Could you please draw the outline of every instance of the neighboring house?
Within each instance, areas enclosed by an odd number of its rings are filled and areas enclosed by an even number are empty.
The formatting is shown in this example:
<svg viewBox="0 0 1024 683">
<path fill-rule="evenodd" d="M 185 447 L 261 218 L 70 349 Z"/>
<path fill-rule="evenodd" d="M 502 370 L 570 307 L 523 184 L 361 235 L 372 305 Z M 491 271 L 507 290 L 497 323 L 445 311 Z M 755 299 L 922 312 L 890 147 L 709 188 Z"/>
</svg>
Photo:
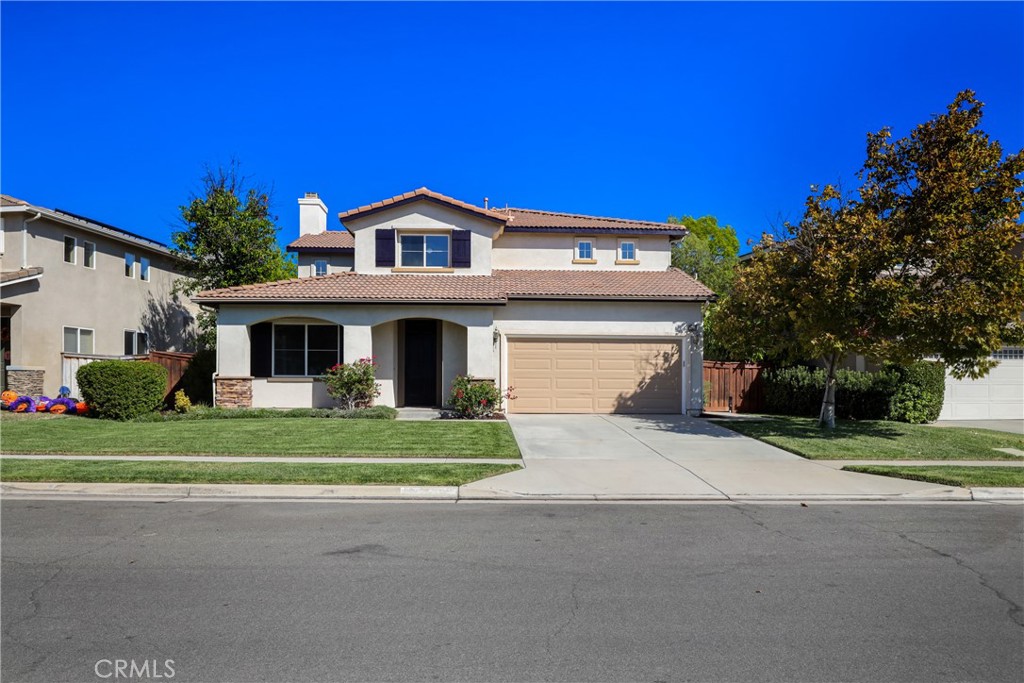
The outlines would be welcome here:
<svg viewBox="0 0 1024 683">
<path fill-rule="evenodd" d="M 55 396 L 60 386 L 70 380 L 63 375 L 62 353 L 77 356 L 113 356 L 146 354 L 149 350 L 190 350 L 195 335 L 193 323 L 196 307 L 186 300 L 179 301 L 171 292 L 178 275 L 177 261 L 165 245 L 115 227 L 61 210 L 36 206 L 6 195 L 0 195 L 0 302 L 0 326 L 4 357 L 3 379 L 5 386 L 21 394 Z"/>
<path fill-rule="evenodd" d="M 218 364 L 215 387 L 217 405 L 272 407 L 326 406 L 332 403 L 317 375 L 336 363 L 374 357 L 382 393 L 377 402 L 392 406 L 441 406 L 457 374 L 516 388 L 507 408 L 513 412 L 558 413 L 700 413 L 702 401 L 701 308 L 714 294 L 685 273 L 670 267 L 671 245 L 687 232 L 679 225 L 518 209 L 490 209 L 471 205 L 424 188 L 339 214 L 343 230 L 327 230 L 327 209 L 314 193 L 300 199 L 300 237 L 288 247 L 299 254 L 299 279 L 201 292 L 193 301 L 218 309 Z"/>
</svg>

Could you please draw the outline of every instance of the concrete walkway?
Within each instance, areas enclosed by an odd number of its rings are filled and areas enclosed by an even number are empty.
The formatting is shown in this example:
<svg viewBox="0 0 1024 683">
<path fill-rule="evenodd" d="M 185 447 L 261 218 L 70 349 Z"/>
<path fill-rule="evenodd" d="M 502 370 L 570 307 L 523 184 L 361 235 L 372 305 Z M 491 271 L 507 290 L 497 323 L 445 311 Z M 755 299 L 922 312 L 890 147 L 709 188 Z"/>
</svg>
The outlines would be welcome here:
<svg viewBox="0 0 1024 683">
<path fill-rule="evenodd" d="M 838 471 L 836 467 L 803 458 L 697 418 L 673 416 L 581 415 L 510 415 L 509 420 L 523 454 L 526 469 L 461 486 L 460 499 L 528 498 L 537 499 L 648 499 L 727 500 L 748 499 L 797 500 L 866 500 L 881 499 L 970 500 L 969 489 L 885 477 Z"/>
</svg>

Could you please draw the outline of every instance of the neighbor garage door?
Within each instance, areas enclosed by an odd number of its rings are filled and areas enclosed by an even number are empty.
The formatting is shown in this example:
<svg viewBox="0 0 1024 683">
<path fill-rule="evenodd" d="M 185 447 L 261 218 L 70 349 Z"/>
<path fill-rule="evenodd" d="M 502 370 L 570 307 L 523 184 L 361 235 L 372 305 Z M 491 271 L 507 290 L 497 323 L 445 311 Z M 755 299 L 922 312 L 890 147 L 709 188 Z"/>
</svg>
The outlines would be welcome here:
<svg viewBox="0 0 1024 683">
<path fill-rule="evenodd" d="M 1005 348 L 991 356 L 1000 363 L 984 377 L 976 380 L 967 379 L 959 380 L 947 375 L 943 408 L 939 419 L 960 420 L 983 420 L 1020 419 L 1024 416 L 1024 348 Z"/>
<path fill-rule="evenodd" d="M 593 340 L 565 338 L 510 340 L 508 347 L 509 384 L 514 387 L 516 399 L 510 402 L 511 412 L 522 413 L 680 413 L 682 409 L 682 366 L 679 341 Z"/>
</svg>

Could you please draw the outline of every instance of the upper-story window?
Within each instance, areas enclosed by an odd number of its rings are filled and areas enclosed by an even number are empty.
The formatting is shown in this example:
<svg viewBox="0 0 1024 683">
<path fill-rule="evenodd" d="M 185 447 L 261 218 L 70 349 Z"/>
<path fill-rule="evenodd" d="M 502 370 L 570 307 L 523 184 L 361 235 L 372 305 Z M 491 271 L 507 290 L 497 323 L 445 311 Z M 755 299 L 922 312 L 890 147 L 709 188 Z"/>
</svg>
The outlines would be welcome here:
<svg viewBox="0 0 1024 683">
<path fill-rule="evenodd" d="M 636 242 L 633 240 L 619 240 L 618 247 L 617 261 L 620 263 L 637 263 L 638 259 L 636 246 Z"/>
<path fill-rule="evenodd" d="M 63 239 L 64 248 L 63 255 L 63 259 L 65 263 L 76 264 L 77 252 L 77 241 L 75 237 L 71 236 L 65 236 Z"/>
<path fill-rule="evenodd" d="M 401 250 L 400 266 L 404 268 L 447 268 L 450 264 L 450 236 L 446 234 L 403 234 L 399 237 Z"/>
<path fill-rule="evenodd" d="M 95 269 L 95 262 L 96 246 L 94 242 L 84 241 L 83 243 L 84 265 L 86 268 Z"/>
<path fill-rule="evenodd" d="M 314 262 L 314 276 L 323 276 L 327 274 L 328 270 L 328 263 L 326 259 L 316 259 Z"/>
<path fill-rule="evenodd" d="M 579 262 L 592 263 L 596 262 L 594 251 L 594 244 L 591 238 L 577 238 L 575 244 L 574 261 Z"/>
<path fill-rule="evenodd" d="M 126 277 L 135 279 L 135 254 L 126 251 L 124 259 L 124 273 Z"/>
<path fill-rule="evenodd" d="M 150 258 L 143 256 L 140 259 L 140 279 L 144 281 L 150 281 Z"/>
</svg>

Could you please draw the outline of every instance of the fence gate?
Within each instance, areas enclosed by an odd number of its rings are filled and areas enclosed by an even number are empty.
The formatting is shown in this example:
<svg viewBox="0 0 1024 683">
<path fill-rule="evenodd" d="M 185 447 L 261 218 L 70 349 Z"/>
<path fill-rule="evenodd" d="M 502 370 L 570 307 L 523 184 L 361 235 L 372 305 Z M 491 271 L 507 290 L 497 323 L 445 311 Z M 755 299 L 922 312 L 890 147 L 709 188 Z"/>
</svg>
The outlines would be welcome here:
<svg viewBox="0 0 1024 683">
<path fill-rule="evenodd" d="M 717 361 L 703 361 L 703 373 L 705 392 L 704 410 L 714 412 L 760 412 L 765 408 L 762 373 L 767 366 L 752 363 Z"/>
</svg>

